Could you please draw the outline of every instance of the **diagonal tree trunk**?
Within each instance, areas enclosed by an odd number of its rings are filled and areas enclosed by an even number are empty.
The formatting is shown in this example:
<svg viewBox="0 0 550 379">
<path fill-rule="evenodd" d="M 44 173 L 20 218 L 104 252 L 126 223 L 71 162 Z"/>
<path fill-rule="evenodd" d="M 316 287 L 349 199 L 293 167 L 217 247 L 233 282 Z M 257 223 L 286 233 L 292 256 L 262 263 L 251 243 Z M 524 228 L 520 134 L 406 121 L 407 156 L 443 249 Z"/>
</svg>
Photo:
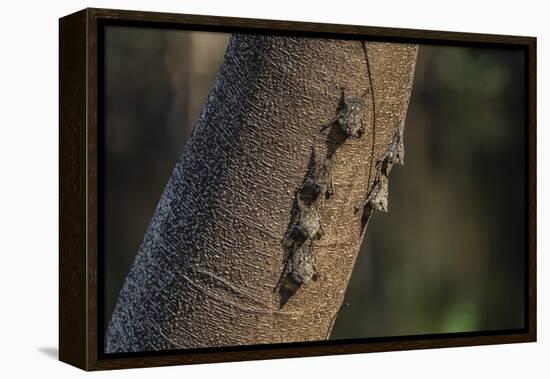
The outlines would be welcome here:
<svg viewBox="0 0 550 379">
<path fill-rule="evenodd" d="M 334 316 L 340 307 L 363 238 L 365 226 L 373 209 L 385 209 L 387 176 L 393 163 L 402 161 L 402 133 L 413 80 L 417 46 L 411 45 L 308 38 L 296 38 L 253 35 L 233 35 L 215 85 L 182 155 L 164 191 L 138 254 L 122 289 L 106 335 L 106 352 L 119 352 L 323 340 L 330 333 Z M 313 207 L 318 215 L 319 233 L 301 234 L 297 237 L 295 226 Z M 332 191 L 306 200 L 307 182 L 319 183 L 322 176 Z M 363 130 L 347 137 L 344 129 L 353 125 L 357 119 Z M 320 174 L 323 160 L 326 164 L 326 175 Z"/>
</svg>

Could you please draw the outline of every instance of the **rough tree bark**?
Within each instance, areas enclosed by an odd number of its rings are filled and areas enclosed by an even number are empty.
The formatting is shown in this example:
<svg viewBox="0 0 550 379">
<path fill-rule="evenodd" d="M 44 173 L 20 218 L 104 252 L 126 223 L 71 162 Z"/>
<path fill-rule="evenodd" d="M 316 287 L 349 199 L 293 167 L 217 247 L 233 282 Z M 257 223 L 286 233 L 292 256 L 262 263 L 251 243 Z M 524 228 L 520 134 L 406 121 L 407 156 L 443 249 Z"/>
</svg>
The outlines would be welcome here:
<svg viewBox="0 0 550 379">
<path fill-rule="evenodd" d="M 365 224 L 372 208 L 383 209 L 383 205 L 372 202 L 362 209 L 368 191 L 381 187 L 393 161 L 387 164 L 389 150 L 402 158 L 399 148 L 413 80 L 417 45 L 251 35 L 233 35 L 216 82 L 195 128 L 161 198 L 136 259 L 126 279 L 106 334 L 106 352 L 166 350 L 185 348 L 323 340 L 331 330 L 333 318 L 341 305 L 364 234 Z M 306 285 L 296 285 L 290 293 L 285 284 L 276 290 L 285 266 L 284 240 L 296 214 L 296 196 L 311 168 L 313 155 L 331 158 L 332 196 L 321 200 L 319 216 L 323 234 L 313 245 L 317 280 Z M 322 133 L 321 128 L 333 121 L 341 107 L 342 88 L 347 99 L 363 97 L 363 136 L 347 138 L 335 124 Z M 386 164 L 377 162 L 385 157 Z"/>
</svg>

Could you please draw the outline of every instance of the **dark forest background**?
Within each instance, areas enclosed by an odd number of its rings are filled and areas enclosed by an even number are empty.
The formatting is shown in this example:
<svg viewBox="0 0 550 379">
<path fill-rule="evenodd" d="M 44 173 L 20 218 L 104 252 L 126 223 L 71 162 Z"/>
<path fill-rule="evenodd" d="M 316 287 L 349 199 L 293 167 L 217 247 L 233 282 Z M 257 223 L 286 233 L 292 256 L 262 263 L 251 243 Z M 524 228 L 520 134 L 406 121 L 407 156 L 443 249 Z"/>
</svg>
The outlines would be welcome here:
<svg viewBox="0 0 550 379">
<path fill-rule="evenodd" d="M 522 328 L 524 324 L 526 229 L 525 57 L 523 51 L 487 48 L 451 47 L 420 45 L 414 84 L 405 130 L 405 165 L 392 170 L 388 214 L 376 212 L 370 222 L 346 296 L 349 306 L 339 314 L 331 339 L 338 339 Z M 119 292 L 165 185 L 212 87 L 229 38 L 228 34 L 114 27 L 108 27 L 105 34 L 105 160 L 104 203 L 105 322 L 107 326 Z"/>
</svg>

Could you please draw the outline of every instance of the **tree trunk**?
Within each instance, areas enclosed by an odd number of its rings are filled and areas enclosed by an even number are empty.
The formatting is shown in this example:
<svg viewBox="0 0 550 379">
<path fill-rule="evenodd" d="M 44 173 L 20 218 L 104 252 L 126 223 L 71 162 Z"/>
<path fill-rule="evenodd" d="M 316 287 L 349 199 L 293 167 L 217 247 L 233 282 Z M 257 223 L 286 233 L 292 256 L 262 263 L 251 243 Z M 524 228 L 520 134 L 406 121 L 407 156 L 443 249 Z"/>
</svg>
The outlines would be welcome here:
<svg viewBox="0 0 550 379">
<path fill-rule="evenodd" d="M 231 39 L 215 85 L 182 155 L 163 193 L 137 256 L 122 289 L 106 335 L 106 352 L 121 352 L 324 340 L 331 330 L 334 317 L 340 308 L 363 237 L 366 223 L 373 209 L 384 209 L 386 177 L 393 163 L 402 160 L 402 132 L 412 86 L 417 49 L 416 45 L 338 40 L 247 35 L 234 35 Z M 307 206 L 317 208 L 322 233 L 293 246 L 293 227 L 302 214 L 298 204 L 308 178 L 315 177 L 324 156 L 333 190 Z M 312 247 L 304 257 L 314 259 L 315 281 L 300 285 L 300 265 L 292 260 L 305 245 Z M 360 121 L 364 132 L 348 137 L 341 125 L 352 125 L 354 112 L 345 112 L 354 101 L 363 105 Z"/>
</svg>

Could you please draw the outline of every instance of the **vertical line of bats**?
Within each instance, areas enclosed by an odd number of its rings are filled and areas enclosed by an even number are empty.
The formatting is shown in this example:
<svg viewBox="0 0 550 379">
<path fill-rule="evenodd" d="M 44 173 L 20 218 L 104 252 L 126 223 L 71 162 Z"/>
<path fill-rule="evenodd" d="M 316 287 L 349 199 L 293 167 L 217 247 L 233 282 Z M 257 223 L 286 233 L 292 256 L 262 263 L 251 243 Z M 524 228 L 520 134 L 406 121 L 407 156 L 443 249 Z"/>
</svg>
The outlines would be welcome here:
<svg viewBox="0 0 550 379">
<path fill-rule="evenodd" d="M 356 97 L 349 97 L 343 87 L 341 91 L 341 95 L 337 105 L 335 117 L 320 129 L 321 133 L 330 128 L 332 134 L 338 135 L 340 143 L 324 157 L 320 156 L 313 146 L 308 170 L 301 187 L 297 190 L 290 223 L 283 240 L 284 258 L 284 267 L 274 291 L 281 289 L 281 308 L 301 285 L 306 285 L 321 278 L 315 266 L 314 244 L 321 239 L 324 234 L 319 214 L 321 209 L 334 193 L 332 178 L 333 157 L 336 150 L 349 138 L 361 138 L 365 133 L 363 117 L 366 106 L 365 96 L 371 94 L 373 118 L 373 135 L 368 182 L 366 195 L 361 204 L 355 207 L 354 214 L 363 209 L 361 221 L 361 234 L 374 210 L 388 212 L 388 176 L 394 163 L 404 163 L 404 148 L 402 138 L 404 122 L 397 125 L 392 139 L 385 152 L 375 165 L 376 173 L 371 187 L 371 176 L 376 130 L 375 97 L 370 65 L 366 46 L 364 42 L 360 42 L 364 50 L 369 81 L 369 88 L 363 95 Z"/>
</svg>

